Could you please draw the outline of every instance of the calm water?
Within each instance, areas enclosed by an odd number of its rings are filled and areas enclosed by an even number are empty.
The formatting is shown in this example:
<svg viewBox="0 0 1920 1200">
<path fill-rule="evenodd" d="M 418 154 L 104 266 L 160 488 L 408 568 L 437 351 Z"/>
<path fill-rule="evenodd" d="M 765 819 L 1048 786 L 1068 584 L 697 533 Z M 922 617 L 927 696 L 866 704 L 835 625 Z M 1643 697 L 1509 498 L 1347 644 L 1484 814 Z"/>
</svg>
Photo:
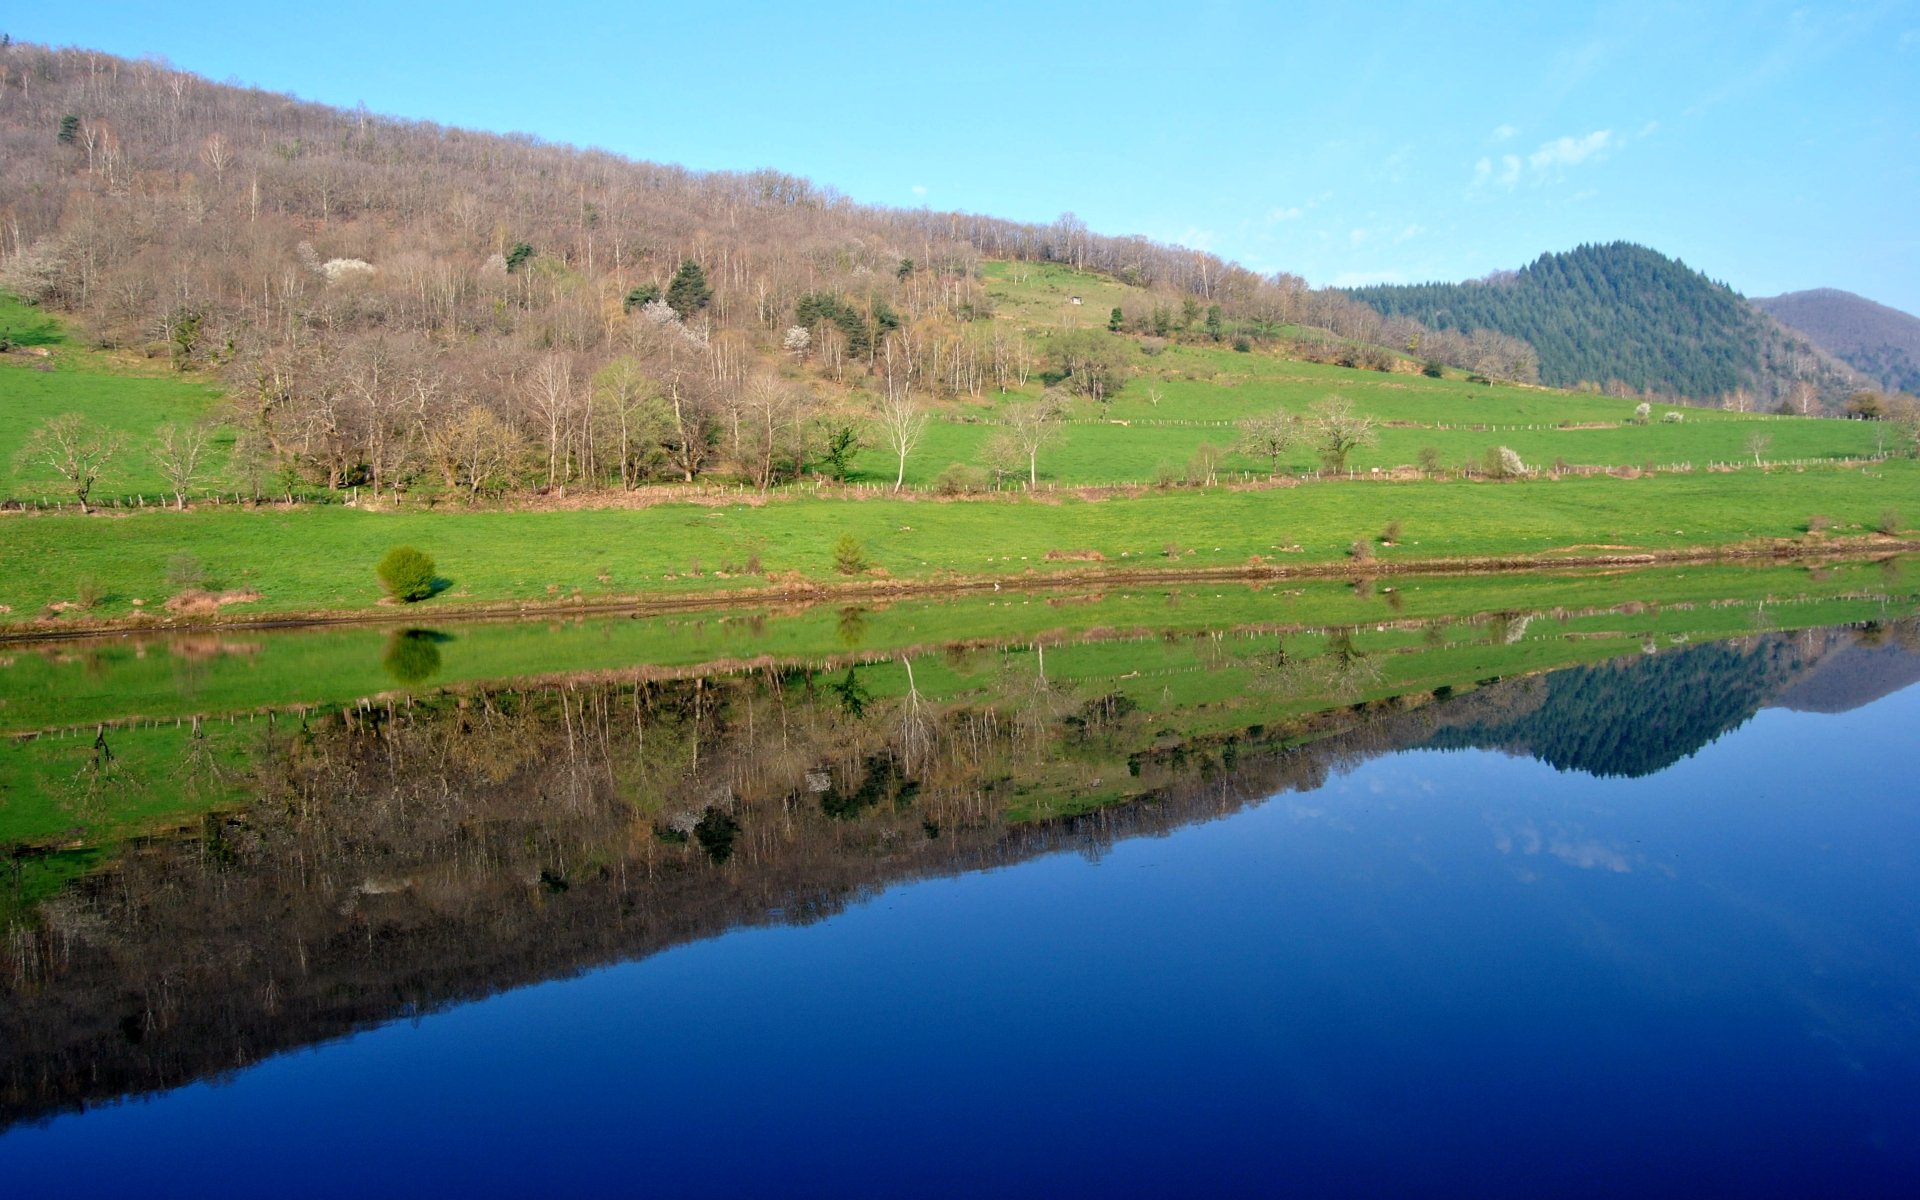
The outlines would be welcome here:
<svg viewBox="0 0 1920 1200">
<path fill-rule="evenodd" d="M 862 712 L 826 690 L 708 683 L 638 699 L 626 692 L 500 707 L 496 746 L 491 704 L 471 698 L 405 733 L 315 729 L 287 735 L 288 777 L 316 786 L 263 791 L 256 814 L 136 855 L 84 905 L 55 895 L 45 956 L 8 993 L 37 1037 L 55 993 L 73 1030 L 9 1064 L 15 1125 L 0 1137 L 0 1174 L 11 1194 L 490 1194 L 583 1188 L 658 1195 L 1577 1194 L 1908 1195 L 1920 1174 L 1920 808 L 1912 785 L 1920 662 L 1883 629 L 1844 629 L 1702 644 L 1483 687 L 1416 706 L 1392 697 L 1233 732 L 1200 732 L 1217 698 L 1150 712 L 1042 692 L 998 665 L 994 729 L 963 723 L 984 701 L 950 701 L 924 740 L 878 678 Z M 1147 791 L 1092 816 L 1023 824 L 983 818 L 1022 785 L 1098 794 L 1119 773 Z M 650 793 L 622 736 L 675 763 L 659 814 L 693 794 L 710 817 L 640 821 L 594 797 Z M 486 806 L 492 785 L 541 809 L 531 825 Z M 487 753 L 451 766 L 450 723 Z M 1051 714 L 1022 735 L 1015 693 Z M 466 808 L 430 808 L 449 787 L 476 796 Z M 330 816 L 299 796 L 352 796 Z M 1325 651 L 1350 671 L 1362 653 L 1339 642 Z M 305 995 L 299 971 L 330 980 Z"/>
</svg>

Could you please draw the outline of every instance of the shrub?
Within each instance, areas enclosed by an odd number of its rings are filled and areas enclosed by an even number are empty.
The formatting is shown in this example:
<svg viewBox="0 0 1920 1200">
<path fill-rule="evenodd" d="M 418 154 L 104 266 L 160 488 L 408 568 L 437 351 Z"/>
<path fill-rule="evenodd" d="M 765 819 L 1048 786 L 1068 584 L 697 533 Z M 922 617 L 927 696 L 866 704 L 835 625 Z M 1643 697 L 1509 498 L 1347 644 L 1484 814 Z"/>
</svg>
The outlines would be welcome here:
<svg viewBox="0 0 1920 1200">
<path fill-rule="evenodd" d="M 1440 467 L 1440 452 L 1435 446 L 1424 446 L 1418 452 L 1419 465 L 1424 472 L 1430 475 L 1436 473 Z"/>
<path fill-rule="evenodd" d="M 391 549 L 380 561 L 375 571 L 390 597 L 409 604 L 433 595 L 436 569 L 434 561 L 424 553 L 410 546 L 401 546 Z"/>
<path fill-rule="evenodd" d="M 1349 549 L 1350 556 L 1355 560 L 1364 562 L 1373 559 L 1373 549 L 1371 543 L 1364 539 L 1353 541 Z"/>
<path fill-rule="evenodd" d="M 165 571 L 165 580 L 169 588 L 175 591 L 204 587 L 207 574 L 204 564 L 194 555 L 182 552 L 173 554 L 168 558 Z"/>
<path fill-rule="evenodd" d="M 1501 477 L 1515 477 L 1527 475 L 1531 472 L 1517 452 L 1506 446 L 1499 446 L 1496 452 Z"/>
<path fill-rule="evenodd" d="M 80 608 L 90 610 L 99 605 L 105 596 L 105 588 L 95 577 L 87 576 L 79 579 L 76 583 L 76 602 Z"/>
<path fill-rule="evenodd" d="M 1422 374 L 1427 377 L 1437 379 L 1442 378 L 1444 373 L 1442 364 L 1436 360 L 1427 360 L 1422 367 Z"/>
<path fill-rule="evenodd" d="M 1238 335 L 1233 339 L 1232 348 L 1235 352 L 1244 353 L 1250 353 L 1252 348 L 1252 343 L 1250 338 L 1245 335 Z"/>
<path fill-rule="evenodd" d="M 1832 519 L 1826 515 L 1817 513 L 1809 516 L 1806 523 L 1806 532 L 1810 534 L 1822 534 L 1828 530 L 1832 524 Z"/>
<path fill-rule="evenodd" d="M 839 538 L 834 547 L 834 565 L 837 572 L 843 575 L 856 575 L 865 572 L 869 565 L 865 557 L 862 543 L 850 533 L 845 533 Z"/>
<path fill-rule="evenodd" d="M 1389 522 L 1380 535 L 1380 539 L 1384 544 L 1391 545 L 1397 544 L 1401 539 L 1403 529 L 1401 521 L 1396 519 Z"/>
<path fill-rule="evenodd" d="M 1879 532 L 1888 536 L 1897 535 L 1902 525 L 1901 515 L 1897 509 L 1887 508 L 1881 513 L 1877 526 Z"/>
<path fill-rule="evenodd" d="M 1662 419 L 1664 423 L 1680 423 L 1683 419 L 1683 414 L 1677 411 L 1670 410 L 1665 412 Z"/>
<path fill-rule="evenodd" d="M 1170 541 L 1165 544 L 1162 552 L 1165 557 L 1171 560 L 1176 560 L 1182 557 L 1188 551 L 1177 541 Z"/>
<path fill-rule="evenodd" d="M 985 469 L 961 463 L 954 463 L 939 473 L 934 480 L 935 490 L 942 495 L 956 495 L 986 491 L 989 485 L 989 474 Z"/>
</svg>

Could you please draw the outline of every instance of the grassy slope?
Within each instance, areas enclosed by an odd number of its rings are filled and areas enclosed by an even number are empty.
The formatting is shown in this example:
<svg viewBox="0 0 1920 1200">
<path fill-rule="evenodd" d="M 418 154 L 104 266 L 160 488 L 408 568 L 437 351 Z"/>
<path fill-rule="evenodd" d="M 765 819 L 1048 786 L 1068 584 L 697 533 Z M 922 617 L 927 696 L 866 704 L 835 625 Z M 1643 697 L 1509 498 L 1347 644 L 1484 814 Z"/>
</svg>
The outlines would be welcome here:
<svg viewBox="0 0 1920 1200">
<path fill-rule="evenodd" d="M 1432 447 L 1444 467 L 1478 464 L 1489 447 L 1508 445 L 1533 465 L 1632 466 L 1751 461 L 1748 439 L 1759 432 L 1772 440 L 1763 455 L 1770 461 L 1873 455 L 1892 431 L 1864 423 L 1684 409 L 1679 421 L 1630 425 L 1635 401 L 1530 387 L 1472 385 L 1456 373 L 1439 380 L 1294 361 L 1206 344 L 1171 345 L 1158 355 L 1135 354 L 1135 374 L 1103 416 L 1089 401 L 1078 401 L 1059 442 L 1042 454 L 1041 479 L 1061 485 L 1153 481 L 1164 469 L 1179 474 L 1202 442 L 1230 448 L 1235 420 L 1281 407 L 1297 413 L 1335 393 L 1386 424 L 1378 446 L 1356 450 L 1349 462 L 1357 471 L 1413 465 Z M 1137 313 L 1153 303 L 1148 293 L 1063 267 L 991 262 L 985 269 L 997 319 L 1013 323 L 1033 336 L 1040 360 L 1050 331 L 1062 328 L 1103 327 L 1115 303 Z M 907 463 L 906 482 L 926 486 L 951 463 L 980 463 L 1002 398 L 994 394 L 953 405 Z M 858 479 L 891 483 L 896 463 L 884 449 L 870 449 L 857 460 Z M 1318 467 L 1313 448 L 1302 444 L 1285 457 L 1282 470 L 1298 475 Z M 1230 454 L 1225 469 L 1265 475 L 1268 463 Z M 1022 393 L 1034 396 L 1042 387 L 1036 375 Z M 1611 426 L 1607 428 L 1561 428 L 1562 424 Z"/>
<path fill-rule="evenodd" d="M 17 353 L 0 357 L 0 498 L 72 500 L 59 476 L 20 461 L 20 453 L 35 428 L 51 417 L 76 412 L 123 435 L 126 445 L 97 490 L 102 497 L 145 495 L 150 502 L 164 490 L 164 480 L 151 458 L 151 443 L 155 430 L 164 423 L 189 424 L 204 418 L 220 396 L 220 390 L 204 379 L 160 371 L 129 359 L 112 357 L 78 347 L 55 318 L 0 292 L 0 324 L 18 344 L 51 349 L 48 359 Z M 213 478 L 220 477 L 225 451 L 224 441 L 213 456 Z"/>
</svg>

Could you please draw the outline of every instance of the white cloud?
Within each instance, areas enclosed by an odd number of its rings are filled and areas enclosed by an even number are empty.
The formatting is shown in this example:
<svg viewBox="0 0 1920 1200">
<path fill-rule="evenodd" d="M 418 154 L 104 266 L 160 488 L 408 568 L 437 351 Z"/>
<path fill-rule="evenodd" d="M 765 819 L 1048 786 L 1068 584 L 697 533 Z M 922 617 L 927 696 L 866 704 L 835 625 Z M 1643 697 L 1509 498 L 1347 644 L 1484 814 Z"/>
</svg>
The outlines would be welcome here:
<svg viewBox="0 0 1920 1200">
<path fill-rule="evenodd" d="M 1528 157 L 1529 166 L 1538 172 L 1546 172 L 1558 167 L 1574 166 L 1603 154 L 1616 145 L 1611 129 L 1595 131 L 1579 138 L 1564 136 L 1544 144 Z"/>
<path fill-rule="evenodd" d="M 1190 227 L 1172 240 L 1177 244 L 1201 251 L 1210 251 L 1217 240 L 1218 234 L 1212 230 Z"/>
<path fill-rule="evenodd" d="M 1510 190 L 1524 181 L 1538 185 L 1558 179 L 1566 169 L 1601 160 L 1625 144 L 1625 139 L 1609 128 L 1578 136 L 1563 136 L 1543 143 L 1523 159 L 1517 154 L 1502 154 L 1497 161 L 1488 156 L 1481 157 L 1473 167 L 1473 185 L 1477 190 L 1492 187 Z"/>
<path fill-rule="evenodd" d="M 1503 123 L 1491 132 L 1491 140 L 1498 142 L 1504 142 L 1518 135 L 1519 129 L 1511 124 Z"/>
<path fill-rule="evenodd" d="M 1272 209 L 1267 218 L 1269 222 L 1276 223 L 1299 219 L 1304 215 L 1305 210 L 1300 205 Z"/>
<path fill-rule="evenodd" d="M 1367 241 L 1369 237 L 1369 233 L 1366 229 L 1360 228 L 1355 228 L 1350 231 L 1349 236 L 1350 244 L 1357 246 L 1362 244 Z"/>
<path fill-rule="evenodd" d="M 1399 231 L 1393 239 L 1395 243 L 1403 243 L 1417 237 L 1425 231 L 1423 226 L 1416 224 L 1409 224 Z"/>
<path fill-rule="evenodd" d="M 928 194 L 928 190 L 926 186 L 921 184 L 913 184 L 910 189 L 911 193 L 917 197 L 924 197 Z"/>
</svg>

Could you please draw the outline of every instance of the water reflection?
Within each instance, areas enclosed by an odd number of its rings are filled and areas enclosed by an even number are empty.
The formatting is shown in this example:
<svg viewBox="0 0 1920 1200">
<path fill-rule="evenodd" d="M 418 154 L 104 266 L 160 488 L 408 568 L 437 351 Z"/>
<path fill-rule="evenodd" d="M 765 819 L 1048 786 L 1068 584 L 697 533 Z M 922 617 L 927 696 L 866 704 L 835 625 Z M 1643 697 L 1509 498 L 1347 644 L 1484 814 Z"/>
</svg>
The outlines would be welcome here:
<svg viewBox="0 0 1920 1200">
<path fill-rule="evenodd" d="M 1475 678 L 1488 659 L 1460 656 L 1462 644 L 1516 646 L 1513 619 L 1497 618 L 1465 640 L 1391 629 L 1147 639 L 1118 656 L 1040 644 L 900 657 L 823 670 L 789 665 L 679 679 L 474 687 L 232 721 L 99 727 L 90 739 L 43 737 L 11 751 L 66 819 L 101 824 L 130 809 L 178 811 L 190 833 L 108 845 L 21 844 L 13 851 L 0 996 L 0 1113 L 10 1122 L 208 1077 L 286 1048 L 755 923 L 815 921 L 903 880 L 1008 864 L 1070 846 L 1093 854 L 1121 839 L 1214 818 L 1278 793 L 1303 793 L 1296 814 L 1319 815 L 1307 793 L 1366 759 L 1412 748 L 1490 747 L 1595 776 L 1643 777 L 1683 760 L 1770 704 L 1840 711 L 1920 679 L 1912 620 L 1684 644 L 1547 674 Z M 1489 838 L 1500 855 L 1612 873 L 1635 869 L 1628 850 L 1565 820 L 1520 811 L 1489 816 Z M 415 684 L 440 669 L 445 635 L 410 629 L 391 638 L 385 668 Z"/>
<path fill-rule="evenodd" d="M 427 682 L 439 673 L 442 666 L 441 645 L 455 640 L 450 635 L 431 630 L 410 628 L 397 631 L 389 638 L 382 655 L 382 665 L 388 676 L 403 686 L 411 687 Z"/>
</svg>

